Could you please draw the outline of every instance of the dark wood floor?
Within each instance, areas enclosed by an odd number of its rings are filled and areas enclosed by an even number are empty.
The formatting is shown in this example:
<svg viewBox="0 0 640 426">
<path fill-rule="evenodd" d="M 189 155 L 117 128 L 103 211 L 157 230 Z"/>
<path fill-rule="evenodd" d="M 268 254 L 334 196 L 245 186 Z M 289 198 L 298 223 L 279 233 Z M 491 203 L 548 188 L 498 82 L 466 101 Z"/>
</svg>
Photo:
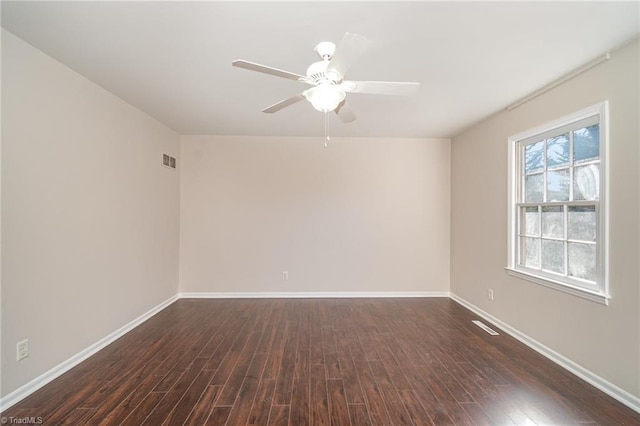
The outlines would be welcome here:
<svg viewBox="0 0 640 426">
<path fill-rule="evenodd" d="M 426 299 L 251 299 L 233 300 L 207 299 L 182 299 L 1 415 L 14 417 L 41 416 L 46 424 L 132 425 L 269 424 L 278 425 L 333 424 L 337 425 L 522 424 L 640 424 L 639 415 L 506 335 L 491 336 L 472 324 L 474 314 L 447 298 Z"/>
</svg>

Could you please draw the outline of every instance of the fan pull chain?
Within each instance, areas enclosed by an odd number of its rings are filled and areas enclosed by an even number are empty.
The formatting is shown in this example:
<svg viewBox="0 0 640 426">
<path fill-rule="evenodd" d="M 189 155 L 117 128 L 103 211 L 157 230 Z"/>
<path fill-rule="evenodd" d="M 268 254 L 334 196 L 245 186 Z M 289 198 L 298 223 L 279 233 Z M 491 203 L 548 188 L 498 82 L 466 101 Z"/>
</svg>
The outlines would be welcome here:
<svg viewBox="0 0 640 426">
<path fill-rule="evenodd" d="M 325 138 L 324 147 L 327 148 L 328 146 L 328 142 L 330 141 L 329 130 L 329 125 L 328 114 L 329 113 L 325 112 Z"/>
</svg>

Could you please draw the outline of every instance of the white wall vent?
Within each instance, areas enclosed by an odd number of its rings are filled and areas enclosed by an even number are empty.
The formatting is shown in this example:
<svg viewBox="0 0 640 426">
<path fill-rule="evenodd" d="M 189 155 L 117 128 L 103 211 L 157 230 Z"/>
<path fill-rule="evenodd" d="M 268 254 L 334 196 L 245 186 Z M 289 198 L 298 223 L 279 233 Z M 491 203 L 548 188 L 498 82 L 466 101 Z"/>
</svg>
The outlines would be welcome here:
<svg viewBox="0 0 640 426">
<path fill-rule="evenodd" d="M 472 322 L 476 325 L 481 328 L 489 334 L 492 335 L 499 335 L 499 333 L 498 333 L 480 321 L 478 320 L 473 320 Z"/>
<path fill-rule="evenodd" d="M 163 157 L 162 162 L 163 166 L 170 167 L 168 168 L 176 169 L 176 158 L 169 155 L 163 153 Z"/>
</svg>

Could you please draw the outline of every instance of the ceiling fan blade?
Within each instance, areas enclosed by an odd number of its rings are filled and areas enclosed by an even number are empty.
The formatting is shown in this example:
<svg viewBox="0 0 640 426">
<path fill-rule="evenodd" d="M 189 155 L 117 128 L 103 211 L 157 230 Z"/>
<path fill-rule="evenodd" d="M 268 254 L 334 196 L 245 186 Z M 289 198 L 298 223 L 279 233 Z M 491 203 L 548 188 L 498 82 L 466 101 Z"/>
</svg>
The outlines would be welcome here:
<svg viewBox="0 0 640 426">
<path fill-rule="evenodd" d="M 339 119 L 344 123 L 348 123 L 354 121 L 356 118 L 356 116 L 351 109 L 346 106 L 345 102 L 342 102 L 335 110 L 335 112 Z"/>
<path fill-rule="evenodd" d="M 274 113 L 282 109 L 298 102 L 305 99 L 302 93 L 298 94 L 283 100 L 262 110 L 262 112 L 267 113 Z"/>
<path fill-rule="evenodd" d="M 243 60 L 236 60 L 232 62 L 233 66 L 263 73 L 279 77 L 295 80 L 305 79 L 305 76 L 298 74 L 263 65 Z"/>
<path fill-rule="evenodd" d="M 346 81 L 342 83 L 342 87 L 346 92 L 371 94 L 394 95 L 407 96 L 414 95 L 420 90 L 420 83 L 414 82 L 398 82 L 376 81 Z"/>
<path fill-rule="evenodd" d="M 350 68 L 368 48 L 370 41 L 364 37 L 357 34 L 349 33 L 345 33 L 344 37 L 337 47 L 333 56 L 327 68 L 336 70 L 341 76 L 345 76 L 347 72 Z"/>
</svg>

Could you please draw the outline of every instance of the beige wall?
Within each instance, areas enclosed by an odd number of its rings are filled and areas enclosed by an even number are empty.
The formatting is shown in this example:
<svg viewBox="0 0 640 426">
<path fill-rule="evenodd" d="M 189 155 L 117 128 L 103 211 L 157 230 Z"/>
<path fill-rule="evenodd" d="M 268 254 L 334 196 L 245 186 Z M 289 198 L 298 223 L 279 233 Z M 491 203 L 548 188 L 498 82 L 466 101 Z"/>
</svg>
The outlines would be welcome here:
<svg viewBox="0 0 640 426">
<path fill-rule="evenodd" d="M 640 398 L 640 282 L 638 266 L 640 237 L 639 224 L 639 115 L 639 50 L 637 42 L 613 53 L 612 59 L 541 96 L 509 112 L 502 112 L 464 132 L 452 140 L 451 291 L 457 295 L 635 396 Z M 594 303 L 519 279 L 508 276 L 504 270 L 507 260 L 507 137 L 597 103 L 606 99 L 610 100 L 610 290 L 612 297 L 609 307 Z M 495 301 L 490 302 L 487 297 L 489 287 L 495 290 Z"/>
<path fill-rule="evenodd" d="M 2 396 L 7 394 L 96 342 L 175 294 L 178 280 L 179 174 L 160 165 L 162 151 L 179 156 L 179 135 L 7 32 L 2 34 L 2 340 Z M 16 342 L 26 338 L 30 339 L 30 357 L 16 363 Z"/>
<path fill-rule="evenodd" d="M 7 32 L 2 31 L 2 396 L 69 358 L 179 291 L 186 292 L 443 292 L 452 292 L 640 398 L 640 198 L 638 43 L 615 53 L 612 60 L 512 111 L 498 114 L 453 139 L 335 139 L 326 150 L 320 138 L 182 136 L 182 172 L 175 172 L 159 166 L 162 151 L 180 157 L 180 136 Z M 505 275 L 506 262 L 507 136 L 599 102 L 609 98 L 611 117 L 611 304 L 606 307 Z M 15 362 L 15 343 L 29 337 L 32 354 L 23 362 Z M 487 301 L 487 288 L 495 289 L 495 302 Z M 283 269 L 290 273 L 287 282 L 280 279 Z"/>
<path fill-rule="evenodd" d="M 182 141 L 180 287 L 181 292 L 447 292 L 449 288 L 449 166 L 450 144 L 448 139 L 333 139 L 328 148 L 324 148 L 322 138 L 283 138 L 204 136 L 183 136 Z M 281 280 L 282 270 L 289 271 L 289 281 Z"/>
</svg>

